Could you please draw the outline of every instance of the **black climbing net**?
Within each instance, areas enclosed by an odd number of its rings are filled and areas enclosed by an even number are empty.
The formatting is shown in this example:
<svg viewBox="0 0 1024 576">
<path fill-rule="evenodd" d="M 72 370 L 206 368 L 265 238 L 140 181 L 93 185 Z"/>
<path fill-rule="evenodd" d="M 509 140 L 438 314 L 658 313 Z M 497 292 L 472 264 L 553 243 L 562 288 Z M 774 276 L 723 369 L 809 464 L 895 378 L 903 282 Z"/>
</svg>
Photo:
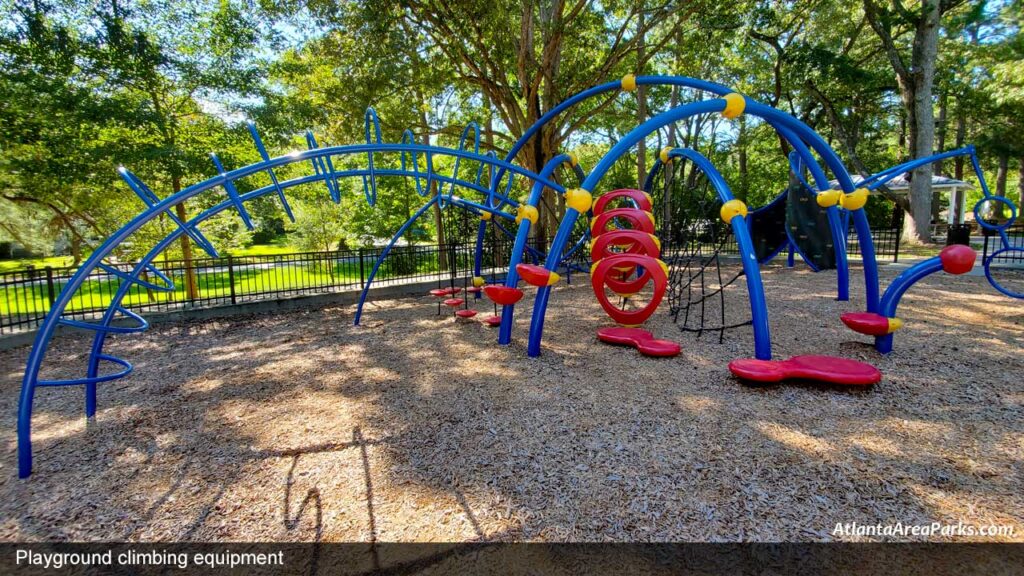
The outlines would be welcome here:
<svg viewBox="0 0 1024 576">
<path fill-rule="evenodd" d="M 722 203 L 703 171 L 683 158 L 675 158 L 660 169 L 649 184 L 657 220 L 660 224 L 658 235 L 662 242 L 662 258 L 670 270 L 665 299 L 674 321 L 683 332 L 694 333 L 699 337 L 706 333 L 718 335 L 719 343 L 723 342 L 725 331 L 752 324 L 747 312 L 742 320 L 730 308 L 727 292 L 744 274 L 739 258 L 730 258 L 723 262 L 722 253 L 738 254 L 738 250 L 730 226 L 722 221 L 719 213 Z"/>
</svg>

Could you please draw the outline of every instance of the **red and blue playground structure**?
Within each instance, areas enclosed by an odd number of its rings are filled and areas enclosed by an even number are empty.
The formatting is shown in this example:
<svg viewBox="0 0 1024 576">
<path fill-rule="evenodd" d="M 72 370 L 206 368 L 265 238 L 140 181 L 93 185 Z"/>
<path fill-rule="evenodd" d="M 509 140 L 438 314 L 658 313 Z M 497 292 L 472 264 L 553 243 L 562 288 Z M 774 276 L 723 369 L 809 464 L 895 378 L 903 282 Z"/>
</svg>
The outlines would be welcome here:
<svg viewBox="0 0 1024 576">
<path fill-rule="evenodd" d="M 790 115 L 714 83 L 686 77 L 628 75 L 620 80 L 601 84 L 568 98 L 529 127 L 501 160 L 494 151 L 480 152 L 480 129 L 472 122 L 463 132 L 456 148 L 419 144 L 407 129 L 398 143 L 384 143 L 377 114 L 370 108 L 364 118 L 366 143 L 321 148 L 311 131 L 306 134 L 307 149 L 272 158 L 252 123 L 248 127 L 261 162 L 228 171 L 215 154 L 210 156 L 217 175 L 162 199 L 128 169 L 120 168 L 122 178 L 146 208 L 98 247 L 63 288 L 37 332 L 26 364 L 20 398 L 18 425 L 19 477 L 28 477 L 32 470 L 31 421 L 35 390 L 40 387 L 83 386 L 87 418 L 96 415 L 98 385 L 131 375 L 133 364 L 104 351 L 109 335 L 138 333 L 149 328 L 145 319 L 122 304 L 131 289 L 174 291 L 174 282 L 154 264 L 156 257 L 184 234 L 211 257 L 219 256 L 215 247 L 200 231 L 199 224 L 226 210 L 235 209 L 246 226 L 253 228 L 245 203 L 264 196 L 277 197 L 288 217 L 295 220 L 284 191 L 300 185 L 321 183 L 336 204 L 342 197 L 341 179 L 358 178 L 368 204 L 376 205 L 379 177 L 411 178 L 420 197 L 431 197 L 399 228 L 379 256 L 362 288 L 353 322 L 359 325 L 373 279 L 399 238 L 436 204 L 441 210 L 457 208 L 479 219 L 472 285 L 501 307 L 497 343 L 509 344 L 513 339 L 514 313 L 526 293 L 518 287 L 521 280 L 536 287 L 527 339 L 528 356 L 540 356 L 545 316 L 560 270 L 570 267 L 569 258 L 589 245 L 592 286 L 601 306 L 618 326 L 600 330 L 597 337 L 609 343 L 630 345 L 650 356 L 673 356 L 679 353 L 678 343 L 659 339 L 638 327 L 655 312 L 665 292 L 668 266 L 662 261 L 649 194 L 639 190 L 617 190 L 593 197 L 611 166 L 656 130 L 697 115 L 720 114 L 731 120 L 745 114 L 768 123 L 793 149 L 792 163 L 808 169 L 818 204 L 825 210 L 835 243 L 838 300 L 850 299 L 844 223 L 851 221 L 858 235 L 866 295 L 865 311 L 842 318 L 852 330 L 875 337 L 875 348 L 884 354 L 892 350 L 894 331 L 903 324 L 894 316 L 901 296 L 917 281 L 935 272 L 964 273 L 972 268 L 976 254 L 966 246 L 947 247 L 940 256 L 919 262 L 902 273 L 881 294 L 876 258 L 864 206 L 870 190 L 919 165 L 953 155 L 970 155 L 985 198 L 974 208 L 980 224 L 1000 235 L 1004 247 L 983 262 L 987 278 L 1000 293 L 1022 299 L 1024 295 L 1000 284 L 990 270 L 993 260 L 1023 249 L 1010 244 L 1005 231 L 1016 217 L 1016 207 L 1004 198 L 991 195 L 971 147 L 904 164 L 855 183 L 835 152 L 814 130 Z M 714 97 L 681 105 L 648 119 L 617 142 L 588 173 L 571 154 L 557 154 L 537 174 L 513 163 L 519 152 L 546 123 L 576 104 L 607 92 L 632 92 L 639 86 L 674 86 L 708 93 Z M 662 150 L 655 165 L 685 157 L 707 177 L 721 201 L 720 217 L 730 226 L 738 244 L 749 297 L 754 337 L 754 358 L 734 361 L 729 368 L 744 380 L 775 381 L 791 377 L 855 384 L 875 383 L 882 377 L 874 367 L 851 360 L 826 356 L 804 356 L 782 361 L 773 360 L 764 289 L 748 223 L 748 206 L 734 198 L 727 182 L 706 157 L 691 149 Z M 93 333 L 84 377 L 46 381 L 39 377 L 46 355 L 59 325 Z M 68 304 L 93 273 L 113 274 L 120 282 L 107 308 L 97 319 L 74 319 L 67 312 Z M 110 254 L 145 224 L 163 216 L 176 226 L 127 272 L 109 263 Z M 526 245 L 545 189 L 564 196 L 566 210 L 546 254 Z M 481 269 L 486 224 L 516 239 L 501 285 L 485 285 Z M 186 221 L 175 216 L 173 206 L 207 192 L 225 194 L 220 201 Z M 653 295 L 637 311 L 613 304 L 605 288 L 626 301 L 649 283 Z M 551 176 L 562 165 L 569 165 L 582 181 L 578 188 L 566 189 Z M 254 175 L 269 176 L 270 184 L 241 193 L 235 182 Z M 310 173 L 281 181 L 276 170 L 285 166 L 309 163 Z M 1002 204 L 1011 216 L 995 223 L 984 220 L 982 212 Z M 364 167 L 338 170 L 335 160 L 366 157 Z M 434 159 L 449 158 L 453 167 L 449 175 L 433 171 Z M 530 189 L 524 201 L 512 197 L 517 180 Z M 475 163 L 477 169 L 469 175 L 460 174 L 461 162 Z M 529 250 L 537 263 L 521 261 Z M 826 175 L 826 169 L 836 178 L 834 187 Z"/>
</svg>

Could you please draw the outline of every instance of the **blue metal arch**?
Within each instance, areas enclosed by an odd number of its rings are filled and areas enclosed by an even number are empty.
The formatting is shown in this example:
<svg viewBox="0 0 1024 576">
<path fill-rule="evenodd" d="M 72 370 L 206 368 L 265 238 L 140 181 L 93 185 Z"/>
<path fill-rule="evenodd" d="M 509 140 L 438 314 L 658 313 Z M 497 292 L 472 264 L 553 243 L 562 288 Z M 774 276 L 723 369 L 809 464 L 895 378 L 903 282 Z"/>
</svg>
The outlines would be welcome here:
<svg viewBox="0 0 1024 576">
<path fill-rule="evenodd" d="M 686 104 L 653 117 L 634 129 L 609 150 L 589 174 L 581 187 L 587 190 L 593 190 L 615 162 L 643 138 L 664 126 L 698 114 L 722 112 L 727 104 L 723 98 Z M 852 192 L 854 188 L 851 178 L 836 154 L 810 127 L 789 115 L 775 109 L 747 99 L 743 113 L 764 119 L 777 129 L 782 128 L 791 132 L 820 155 L 835 175 L 843 191 Z M 853 216 L 861 242 L 862 254 L 864 261 L 867 307 L 872 313 L 878 310 L 878 273 L 870 231 L 863 210 L 856 210 Z M 534 314 L 535 322 L 531 323 L 528 351 L 529 356 L 539 356 L 543 330 L 543 319 L 549 299 L 551 287 L 539 287 L 535 301 Z M 550 271 L 557 264 L 552 255 L 561 253 L 571 229 L 579 215 L 575 210 L 568 209 L 561 223 L 550 248 L 545 266 Z M 815 166 L 815 159 L 809 153 L 804 160 L 818 181 L 824 178 L 820 168 Z M 799 152 L 801 148 L 793 146 Z"/>
<path fill-rule="evenodd" d="M 519 224 L 506 277 L 505 286 L 510 287 L 516 287 L 519 279 L 516 267 L 521 261 L 528 237 L 531 224 L 530 220 L 523 218 Z M 548 179 L 561 164 L 572 163 L 572 158 L 567 154 L 560 154 L 549 160 L 540 173 L 540 178 L 535 181 L 528 199 L 524 204 L 536 208 L 546 185 L 542 180 Z M 511 343 L 511 337 L 515 305 L 505 305 L 502 310 L 502 319 L 499 328 L 498 343 L 504 345 Z M 564 240 L 553 259 L 549 250 L 546 266 L 551 270 L 556 270 L 565 244 Z M 564 189 L 560 190 L 553 188 L 560 193 L 565 193 Z M 570 207 L 567 211 L 574 211 Z"/>
<path fill-rule="evenodd" d="M 571 107 L 585 100 L 607 92 L 624 89 L 621 80 L 599 85 L 579 93 L 562 102 L 531 125 L 513 145 L 506 157 L 509 162 L 543 126 Z M 838 208 L 834 206 L 827 209 L 828 222 L 834 238 L 837 269 L 837 298 L 842 301 L 849 300 L 849 280 L 848 257 L 846 251 L 846 234 Z M 830 186 L 827 176 L 804 142 L 793 127 L 777 118 L 761 117 L 783 137 L 795 150 L 811 172 L 819 190 L 827 190 Z M 636 85 L 659 86 L 677 86 L 723 96 L 734 91 L 725 85 L 689 77 L 652 75 L 635 77 Z M 872 242 L 869 237 L 867 245 L 861 244 L 862 259 L 865 263 L 865 277 L 868 308 L 872 309 L 877 303 L 877 265 Z M 865 216 L 862 223 L 858 223 L 858 235 L 862 229 L 869 230 Z M 818 143 L 825 143 L 815 134 Z M 839 163 L 840 168 L 845 174 L 845 168 Z M 746 98 L 748 104 L 756 101 Z M 873 273 L 868 268 L 876 268 Z M 835 169 L 830 163 L 830 168 Z"/>
<path fill-rule="evenodd" d="M 402 176 L 422 179 L 422 172 L 399 169 L 363 169 L 335 171 L 330 157 L 355 154 L 388 153 L 451 156 L 502 168 L 509 172 L 560 192 L 565 190 L 557 183 L 494 157 L 461 150 L 414 144 L 371 144 L 319 148 L 311 134 L 308 139 L 309 149 L 229 171 L 218 170 L 220 174 L 160 200 L 134 174 L 122 169 L 121 173 L 128 185 L 143 199 L 147 208 L 112 235 L 89 256 L 64 287 L 38 329 L 25 369 L 20 397 L 18 425 L 18 446 L 19 476 L 26 477 L 32 470 L 31 419 L 35 388 L 39 386 L 59 386 L 84 385 L 86 390 L 86 416 L 94 416 L 96 409 L 96 384 L 127 375 L 133 370 L 127 361 L 103 353 L 103 347 L 108 333 L 136 331 L 146 328 L 141 316 L 136 326 L 127 329 L 112 324 L 119 315 L 138 317 L 119 304 L 133 285 L 143 285 L 142 272 L 152 268 L 152 260 L 182 234 L 187 234 L 215 258 L 216 252 L 212 245 L 196 228 L 199 223 L 228 208 L 237 208 L 244 202 L 272 193 L 279 194 L 293 186 L 324 181 L 333 198 L 341 199 L 338 178 L 351 177 Z M 103 262 L 113 249 L 145 224 L 163 214 L 174 214 L 170 209 L 175 205 L 216 187 L 224 187 L 229 197 L 186 222 L 171 217 L 178 227 L 154 246 L 136 265 L 130 274 L 117 274 L 122 281 L 108 308 L 99 321 L 94 323 L 77 323 L 61 317 L 74 295 L 96 268 L 109 269 Z M 96 331 L 90 353 L 87 374 L 84 378 L 54 381 L 39 381 L 39 372 L 47 349 L 57 326 L 63 324 Z M 315 174 L 281 182 L 274 176 L 270 185 L 240 195 L 234 189 L 233 181 L 289 164 L 306 161 L 312 162 Z M 513 206 L 518 205 L 515 200 L 489 190 L 478 183 L 441 175 L 430 175 L 441 182 L 466 188 Z M 116 374 L 99 376 L 100 362 L 108 362 L 121 366 L 122 370 Z"/>
</svg>

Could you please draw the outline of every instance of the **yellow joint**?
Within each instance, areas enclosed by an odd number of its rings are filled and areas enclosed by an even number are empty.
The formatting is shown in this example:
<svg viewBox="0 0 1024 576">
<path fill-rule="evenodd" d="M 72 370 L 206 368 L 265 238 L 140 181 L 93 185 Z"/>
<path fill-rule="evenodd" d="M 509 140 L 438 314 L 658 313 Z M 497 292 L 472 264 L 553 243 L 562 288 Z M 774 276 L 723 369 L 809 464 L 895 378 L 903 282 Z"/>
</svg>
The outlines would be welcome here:
<svg viewBox="0 0 1024 576">
<path fill-rule="evenodd" d="M 864 188 L 857 188 L 852 192 L 843 194 L 839 202 L 844 209 L 851 211 L 855 211 L 864 207 L 869 197 L 869 191 Z"/>
<path fill-rule="evenodd" d="M 474 276 L 472 281 L 474 287 L 480 287 L 485 286 L 486 282 L 484 278 L 479 276 Z"/>
<path fill-rule="evenodd" d="M 621 88 L 625 91 L 633 91 L 637 88 L 636 78 L 634 74 L 627 74 L 622 78 L 621 83 Z"/>
<path fill-rule="evenodd" d="M 492 219 L 493 214 L 490 212 L 486 211 L 482 211 L 480 215 L 480 219 L 484 221 L 488 221 Z"/>
<path fill-rule="evenodd" d="M 723 97 L 726 102 L 726 106 L 722 112 L 722 116 L 728 119 L 735 119 L 744 113 L 746 101 L 744 97 L 740 94 L 736 93 L 730 93 Z"/>
<path fill-rule="evenodd" d="M 553 271 L 549 273 L 547 284 L 549 286 L 553 285 L 560 280 L 560 275 Z"/>
<path fill-rule="evenodd" d="M 652 224 L 656 224 L 655 217 L 653 213 L 652 212 L 644 211 L 644 212 L 650 220 Z"/>
<path fill-rule="evenodd" d="M 840 190 L 826 190 L 817 193 L 816 198 L 816 202 L 820 207 L 827 208 L 837 205 L 841 201 L 842 193 Z"/>
<path fill-rule="evenodd" d="M 578 158 L 576 154 L 571 152 L 567 153 L 568 158 L 568 162 L 570 166 L 574 167 L 578 165 Z"/>
<path fill-rule="evenodd" d="M 539 214 L 536 207 L 525 204 L 521 204 L 517 209 L 517 213 L 515 221 L 519 225 L 524 219 L 529 221 L 531 224 L 535 224 L 538 219 Z"/>
<path fill-rule="evenodd" d="M 668 164 L 671 159 L 669 154 L 672 148 L 667 146 L 662 148 L 659 154 L 659 158 L 663 164 Z"/>
<path fill-rule="evenodd" d="M 903 320 L 899 318 L 888 318 L 888 328 L 887 333 L 892 333 L 898 330 L 903 327 Z"/>
<path fill-rule="evenodd" d="M 651 195 L 647 192 L 642 192 L 649 203 L 653 204 L 653 199 Z"/>
<path fill-rule="evenodd" d="M 627 299 L 632 297 L 636 295 L 636 293 L 620 293 L 616 292 L 617 295 L 622 298 Z"/>
<path fill-rule="evenodd" d="M 720 210 L 720 216 L 726 223 L 730 223 L 734 217 L 739 216 L 746 217 L 748 212 L 747 207 L 743 201 L 736 199 L 732 199 L 723 204 Z"/>
<path fill-rule="evenodd" d="M 660 252 L 661 248 L 661 244 L 660 240 L 657 236 L 653 234 L 649 234 L 655 245 Z"/>
<path fill-rule="evenodd" d="M 566 205 L 584 215 L 590 208 L 593 200 L 591 193 L 584 189 L 580 188 L 567 190 L 565 194 Z"/>
<path fill-rule="evenodd" d="M 600 263 L 600 260 L 598 260 L 593 262 L 590 268 L 590 273 L 592 276 L 596 268 Z"/>
</svg>

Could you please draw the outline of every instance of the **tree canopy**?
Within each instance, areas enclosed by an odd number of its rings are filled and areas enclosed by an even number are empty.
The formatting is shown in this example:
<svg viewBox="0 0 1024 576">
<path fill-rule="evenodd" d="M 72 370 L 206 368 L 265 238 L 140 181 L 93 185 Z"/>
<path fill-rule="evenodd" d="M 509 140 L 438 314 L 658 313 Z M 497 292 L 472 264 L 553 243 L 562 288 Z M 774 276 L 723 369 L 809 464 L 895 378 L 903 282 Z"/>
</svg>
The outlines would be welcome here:
<svg viewBox="0 0 1024 576">
<path fill-rule="evenodd" d="M 163 197 L 216 173 L 208 154 L 215 151 L 229 169 L 259 160 L 243 121 L 255 120 L 273 156 L 304 146 L 302 133 L 310 128 L 323 143 L 340 144 L 362 140 L 364 110 L 372 105 L 379 114 L 385 140 L 397 142 L 408 127 L 418 141 L 454 145 L 468 120 L 480 123 L 484 148 L 504 154 L 530 124 L 573 94 L 630 73 L 687 75 L 727 85 L 810 123 L 840 154 L 852 170 L 867 173 L 934 152 L 976 142 L 985 168 L 995 174 L 996 191 L 1024 201 L 1024 45 L 1020 2 L 937 0 L 690 1 L 614 0 L 498 0 L 487 3 L 420 0 L 265 0 L 257 4 L 235 0 L 79 3 L 68 0 L 4 0 L 0 42 L 0 241 L 11 240 L 42 253 L 68 249 L 78 258 L 143 208 L 117 177 L 116 167 L 125 164 Z M 786 187 L 788 144 L 762 122 L 696 118 L 653 135 L 607 176 L 606 187 L 633 187 L 663 145 L 694 146 L 712 158 L 740 197 L 758 206 Z M 352 188 L 340 208 L 323 202 L 321 187 L 291 191 L 303 222 L 289 223 L 279 204 L 268 200 L 252 206 L 258 236 L 290 231 L 302 246 L 315 249 L 372 244 L 385 238 L 424 202 L 410 182 L 385 181 L 375 210 Z M 588 101 L 555 119 L 517 155 L 516 162 L 534 171 L 559 152 L 574 151 L 586 169 L 645 117 L 707 95 L 653 86 L 628 97 L 615 93 Z M 931 172 L 970 179 L 971 172 L 958 160 L 916 171 L 911 196 L 897 205 L 911 217 L 907 233 L 925 238 L 934 209 L 928 187 Z M 239 223 L 224 220 L 205 225 L 215 243 L 228 247 L 253 240 Z M 545 198 L 538 234 L 551 234 L 564 207 L 553 195 Z M 410 243 L 435 239 L 442 228 L 438 217 L 406 235 Z M 188 239 L 172 250 L 189 258 Z M 180 205 L 179 216 L 205 207 Z M 166 234 L 165 221 L 146 234 Z"/>
</svg>

